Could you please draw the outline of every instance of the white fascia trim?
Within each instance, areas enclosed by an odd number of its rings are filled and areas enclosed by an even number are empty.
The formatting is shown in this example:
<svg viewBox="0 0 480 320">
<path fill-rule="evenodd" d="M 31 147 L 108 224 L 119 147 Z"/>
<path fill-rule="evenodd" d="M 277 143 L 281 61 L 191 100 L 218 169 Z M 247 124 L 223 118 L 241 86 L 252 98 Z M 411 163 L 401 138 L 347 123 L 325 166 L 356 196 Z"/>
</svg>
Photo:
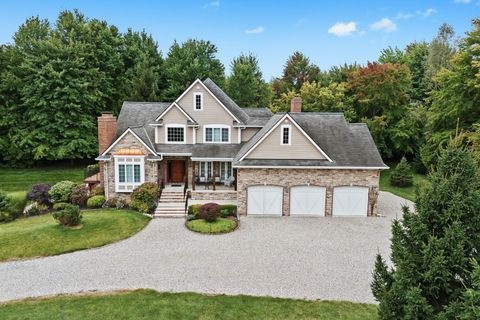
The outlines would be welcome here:
<svg viewBox="0 0 480 320">
<path fill-rule="evenodd" d="M 204 100 L 203 97 L 203 93 L 201 92 L 194 92 L 193 106 L 193 110 L 196 111 L 203 111 L 203 104 Z M 196 96 L 199 95 L 200 97 L 201 104 L 201 108 L 199 109 L 196 108 Z"/>
<path fill-rule="evenodd" d="M 246 157 L 268 137 L 279 125 L 283 123 L 284 120 L 288 118 L 297 128 L 312 144 L 329 162 L 334 162 L 328 156 L 306 133 L 291 117 L 288 113 L 287 113 L 258 141 L 238 160 L 241 161 Z"/>
<path fill-rule="evenodd" d="M 103 161 L 108 162 L 112 160 L 112 158 L 110 157 L 106 159 L 102 159 L 99 157 L 97 157 L 93 160 L 99 161 Z"/>
<path fill-rule="evenodd" d="M 173 102 L 168 108 L 164 110 L 164 112 L 158 116 L 155 120 L 155 121 L 159 121 L 173 106 L 177 107 L 182 113 L 186 118 L 193 122 L 195 122 L 176 102 Z"/>
<path fill-rule="evenodd" d="M 256 168 L 260 169 L 265 168 L 289 169 L 330 169 L 351 170 L 382 170 L 389 169 L 389 167 L 388 166 L 384 167 L 353 167 L 331 166 L 273 166 L 265 165 L 267 166 L 251 165 L 252 166 L 246 165 L 235 165 L 232 167 L 237 168 Z"/>
<path fill-rule="evenodd" d="M 167 156 L 191 156 L 191 153 L 159 153 L 162 157 Z"/>
<path fill-rule="evenodd" d="M 215 95 L 206 87 L 200 79 L 196 79 L 175 101 L 175 102 L 179 102 L 185 95 L 195 84 L 200 83 L 205 90 L 225 109 L 233 119 L 240 123 L 242 123 L 243 122 L 236 118 Z"/>
<path fill-rule="evenodd" d="M 102 156 L 106 155 L 127 133 L 131 133 L 140 143 L 148 149 L 151 153 L 156 155 L 157 153 L 154 151 L 141 139 L 129 128 L 126 130 L 125 130 L 123 134 L 110 145 L 110 147 L 105 150 L 101 155 Z"/>
<path fill-rule="evenodd" d="M 196 157 L 192 157 L 191 160 L 194 161 L 211 162 L 215 161 L 218 162 L 218 161 L 223 162 L 232 162 L 233 160 L 233 158 L 208 158 Z"/>
<path fill-rule="evenodd" d="M 232 129 L 231 126 L 222 124 L 211 124 L 207 125 L 204 125 L 203 128 L 203 143 L 209 144 L 213 143 L 226 144 L 230 144 L 231 142 Z M 221 141 L 206 141 L 206 129 L 208 128 L 212 128 L 212 129 L 216 128 L 220 128 L 220 129 L 224 128 L 228 128 L 229 131 L 228 140 L 227 142 Z M 213 138 L 213 131 L 212 133 L 212 140 Z"/>
<path fill-rule="evenodd" d="M 154 124 L 148 124 L 151 126 L 156 126 L 154 127 L 159 126 L 163 126 L 163 123 L 158 123 Z"/>
<path fill-rule="evenodd" d="M 165 144 L 186 144 L 186 125 L 182 124 L 169 124 L 165 125 Z M 171 128 L 183 128 L 183 140 L 182 142 L 172 141 L 174 142 L 169 142 L 168 139 L 168 129 Z"/>
</svg>

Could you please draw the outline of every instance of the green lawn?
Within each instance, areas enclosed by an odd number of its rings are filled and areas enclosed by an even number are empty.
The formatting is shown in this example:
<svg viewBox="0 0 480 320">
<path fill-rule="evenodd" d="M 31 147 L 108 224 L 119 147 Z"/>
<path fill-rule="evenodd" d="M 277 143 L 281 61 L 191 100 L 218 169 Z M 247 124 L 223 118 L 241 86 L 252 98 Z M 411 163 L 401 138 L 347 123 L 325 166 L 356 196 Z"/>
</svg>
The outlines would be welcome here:
<svg viewBox="0 0 480 320">
<path fill-rule="evenodd" d="M 84 167 L 73 167 L 69 168 L 61 167 L 46 167 L 42 168 L 0 168 L 0 182 L 1 180 L 0 189 L 9 193 L 22 191 L 26 193 L 34 183 L 49 183 L 53 184 L 63 180 L 70 180 L 74 182 L 81 182 L 84 177 Z"/>
<path fill-rule="evenodd" d="M 44 319 L 53 320 L 67 319 L 71 320 L 98 319 L 106 320 L 133 319 L 246 319 L 317 319 L 328 320 L 339 319 L 356 320 L 365 319 L 372 320 L 377 319 L 377 309 L 376 305 L 360 304 L 348 302 L 314 301 L 245 296 L 211 296 L 192 293 L 161 293 L 151 290 L 137 290 L 129 292 L 121 292 L 105 295 L 101 294 L 78 296 L 65 296 L 43 299 L 31 299 L 0 305 L 0 319 L 6 320 L 13 319 Z"/>
<path fill-rule="evenodd" d="M 225 233 L 230 232 L 234 230 L 237 224 L 235 221 L 228 219 L 220 218 L 213 222 L 208 222 L 202 219 L 192 220 L 187 222 L 187 228 L 193 231 L 203 233 L 209 233 L 213 234 L 218 233 Z"/>
<path fill-rule="evenodd" d="M 396 164 L 390 166 L 391 168 L 387 170 L 382 170 L 380 178 L 380 191 L 387 191 L 392 193 L 396 195 L 407 199 L 413 201 L 415 200 L 415 186 L 426 182 L 426 177 L 427 176 L 412 172 L 414 185 L 410 187 L 405 187 L 403 188 L 390 185 L 390 176 Z"/>
<path fill-rule="evenodd" d="M 20 219 L 4 224 L 0 224 L 0 261 L 4 261 L 41 256 L 55 255 L 82 249 L 97 247 L 126 238 L 140 231 L 151 219 L 133 211 L 105 209 L 107 210 L 90 210 L 82 211 L 83 220 L 81 229 L 72 229 L 64 228 L 55 221 L 51 214 L 28 218 Z"/>
</svg>

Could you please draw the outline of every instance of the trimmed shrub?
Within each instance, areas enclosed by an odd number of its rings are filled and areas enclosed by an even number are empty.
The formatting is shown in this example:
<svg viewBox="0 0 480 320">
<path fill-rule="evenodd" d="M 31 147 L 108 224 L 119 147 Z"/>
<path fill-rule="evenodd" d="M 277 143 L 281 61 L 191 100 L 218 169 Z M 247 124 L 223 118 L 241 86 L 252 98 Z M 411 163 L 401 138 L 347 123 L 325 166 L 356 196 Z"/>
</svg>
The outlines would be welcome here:
<svg viewBox="0 0 480 320">
<path fill-rule="evenodd" d="M 88 165 L 85 170 L 85 174 L 88 178 L 89 177 L 93 175 L 98 173 L 99 171 L 99 165 L 97 164 L 91 164 L 93 165 Z"/>
<path fill-rule="evenodd" d="M 104 196 L 105 195 L 105 191 L 103 186 L 99 185 L 92 190 L 90 195 L 93 196 L 100 195 Z"/>
<path fill-rule="evenodd" d="M 80 224 L 82 219 L 82 217 L 79 206 L 70 204 L 67 204 L 63 210 L 53 212 L 52 214 L 54 219 L 58 221 L 61 225 L 66 226 L 75 226 Z"/>
<path fill-rule="evenodd" d="M 104 205 L 103 206 L 107 208 L 116 208 L 118 199 L 119 198 L 113 197 L 105 201 Z"/>
<path fill-rule="evenodd" d="M 50 205 L 51 204 L 49 192 L 53 185 L 49 184 L 36 184 L 31 187 L 31 188 L 27 195 L 27 199 L 31 201 L 34 201 L 38 203 L 46 205 Z"/>
<path fill-rule="evenodd" d="M 188 215 L 197 216 L 199 215 L 200 211 L 201 204 L 193 204 L 195 205 L 190 205 L 188 208 Z"/>
<path fill-rule="evenodd" d="M 138 187 L 132 192 L 131 197 L 130 207 L 133 209 L 143 213 L 150 213 L 155 207 L 157 198 L 158 190 L 158 186 L 154 183 L 147 182 L 149 183 L 144 183 Z"/>
<path fill-rule="evenodd" d="M 83 207 L 87 204 L 89 190 L 87 186 L 85 185 L 78 185 L 73 188 L 71 193 L 70 198 L 71 203 L 77 205 L 81 207 Z"/>
<path fill-rule="evenodd" d="M 105 201 L 105 197 L 102 195 L 95 195 L 97 196 L 90 197 L 87 201 L 87 207 L 90 208 L 101 208 Z"/>
<path fill-rule="evenodd" d="M 11 200 L 5 192 L 1 191 L 0 192 L 0 222 L 6 222 L 11 221 L 15 219 L 14 215 L 12 213 Z"/>
<path fill-rule="evenodd" d="M 72 192 L 72 190 L 76 185 L 74 182 L 70 181 L 62 181 L 57 183 L 56 183 L 48 192 L 51 198 L 52 202 L 66 202 L 70 201 L 70 197 Z"/>
<path fill-rule="evenodd" d="M 237 208 L 237 206 L 232 204 L 229 204 L 225 205 L 220 205 L 220 211 L 222 215 L 222 217 L 232 216 L 236 216 Z"/>
<path fill-rule="evenodd" d="M 404 156 L 394 170 L 391 176 L 390 177 L 390 181 L 391 185 L 401 187 L 407 187 L 412 185 L 413 183 L 413 177 L 410 171 L 410 166 Z"/>
<path fill-rule="evenodd" d="M 55 203 L 53 204 L 53 208 L 56 212 L 57 211 L 65 209 L 68 204 L 69 203 L 62 202 L 58 202 L 60 203 Z"/>
<path fill-rule="evenodd" d="M 36 216 L 38 215 L 47 213 L 49 211 L 49 207 L 47 205 L 38 203 L 37 202 L 33 202 L 26 206 L 23 211 L 24 216 Z"/>
<path fill-rule="evenodd" d="M 119 209 L 125 209 L 129 208 L 129 202 L 127 200 L 123 199 L 118 199 L 118 201 L 116 203 L 116 208 Z"/>
<path fill-rule="evenodd" d="M 216 221 L 219 217 L 220 213 L 220 207 L 221 206 L 216 203 L 209 203 L 202 205 L 200 208 L 199 218 L 203 219 L 208 222 L 212 222 Z"/>
</svg>

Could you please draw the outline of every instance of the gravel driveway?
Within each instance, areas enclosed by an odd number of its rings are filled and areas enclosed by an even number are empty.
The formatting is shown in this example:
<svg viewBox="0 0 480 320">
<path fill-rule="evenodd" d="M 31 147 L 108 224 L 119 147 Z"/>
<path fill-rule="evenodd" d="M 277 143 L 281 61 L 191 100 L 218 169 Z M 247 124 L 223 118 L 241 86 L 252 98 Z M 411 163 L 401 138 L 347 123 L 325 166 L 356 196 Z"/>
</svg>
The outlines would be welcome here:
<svg viewBox="0 0 480 320">
<path fill-rule="evenodd" d="M 231 234 L 212 236 L 193 233 L 183 227 L 183 219 L 155 219 L 140 233 L 128 239 L 105 247 L 56 256 L 23 261 L 0 263 L 0 301 L 37 296 L 85 291 L 145 288 L 152 288 L 160 291 L 241 294 L 314 299 L 345 300 L 360 302 L 374 302 L 369 285 L 375 256 L 377 252 L 388 256 L 391 219 L 401 215 L 401 205 L 408 201 L 388 193 L 380 192 L 378 211 L 387 217 L 369 218 L 314 218 L 290 217 L 276 218 L 242 217 L 239 229 Z"/>
</svg>

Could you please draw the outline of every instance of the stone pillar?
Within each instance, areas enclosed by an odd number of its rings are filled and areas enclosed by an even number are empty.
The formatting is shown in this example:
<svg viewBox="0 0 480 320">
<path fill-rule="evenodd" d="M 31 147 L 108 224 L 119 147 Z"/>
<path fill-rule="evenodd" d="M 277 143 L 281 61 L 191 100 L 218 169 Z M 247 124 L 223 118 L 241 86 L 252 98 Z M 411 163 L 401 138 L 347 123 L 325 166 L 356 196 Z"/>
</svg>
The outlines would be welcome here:
<svg viewBox="0 0 480 320">
<path fill-rule="evenodd" d="M 325 216 L 332 216 L 333 204 L 333 187 L 332 185 L 328 185 L 326 188 L 326 191 Z"/>
</svg>

